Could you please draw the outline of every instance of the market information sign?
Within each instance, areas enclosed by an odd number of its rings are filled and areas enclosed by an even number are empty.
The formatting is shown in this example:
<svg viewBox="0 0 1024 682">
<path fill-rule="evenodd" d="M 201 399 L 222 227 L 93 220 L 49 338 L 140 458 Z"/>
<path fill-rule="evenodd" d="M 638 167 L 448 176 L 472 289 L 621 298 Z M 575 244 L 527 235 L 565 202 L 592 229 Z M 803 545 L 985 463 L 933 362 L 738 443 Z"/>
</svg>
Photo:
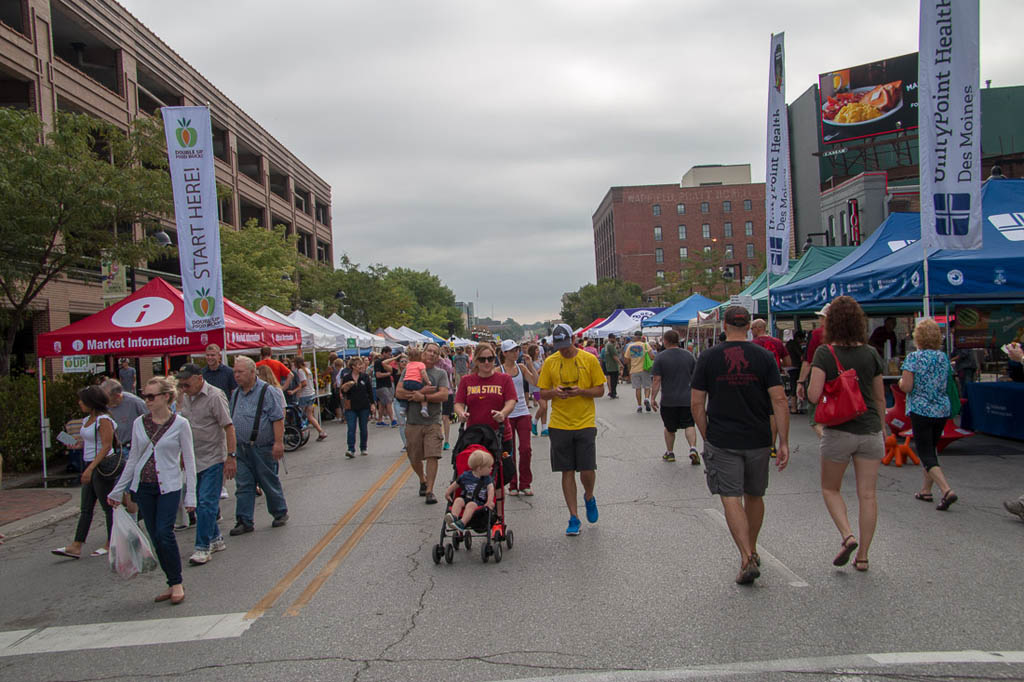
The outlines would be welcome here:
<svg viewBox="0 0 1024 682">
<path fill-rule="evenodd" d="M 185 316 L 185 331 L 199 332 L 225 328 L 222 286 L 218 210 L 210 113 L 208 107 L 163 107 L 162 111 L 173 191 Z"/>
<path fill-rule="evenodd" d="M 981 114 L 979 84 L 979 0 L 921 0 L 920 15 L 919 62 L 921 125 L 919 134 L 921 230 L 926 249 L 974 250 L 982 248 L 981 165 Z"/>
</svg>

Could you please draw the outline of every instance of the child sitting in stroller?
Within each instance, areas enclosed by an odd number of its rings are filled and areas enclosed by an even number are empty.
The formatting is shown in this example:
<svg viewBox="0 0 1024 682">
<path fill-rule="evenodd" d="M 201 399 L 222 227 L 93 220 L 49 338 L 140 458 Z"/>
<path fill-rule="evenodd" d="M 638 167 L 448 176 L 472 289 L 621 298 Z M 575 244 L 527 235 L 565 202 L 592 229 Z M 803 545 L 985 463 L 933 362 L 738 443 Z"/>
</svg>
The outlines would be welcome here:
<svg viewBox="0 0 1024 682">
<path fill-rule="evenodd" d="M 481 446 L 470 455 L 467 462 L 469 469 L 464 472 L 451 484 L 446 492 L 446 498 L 452 502 L 451 509 L 445 516 L 445 521 L 449 529 L 463 531 L 470 522 L 475 512 L 483 506 L 493 510 L 495 506 L 495 491 L 494 480 L 490 474 L 494 461 L 493 456 Z M 455 495 L 461 488 L 461 496 L 453 500 Z"/>
<path fill-rule="evenodd" d="M 431 384 L 426 370 L 426 366 L 422 359 L 422 350 L 411 347 L 406 353 L 409 360 L 404 370 L 402 386 L 405 390 L 412 392 L 418 391 Z M 425 418 L 429 418 L 428 405 L 425 400 L 421 405 L 421 415 Z M 400 405 L 408 411 L 409 400 L 399 400 Z"/>
</svg>

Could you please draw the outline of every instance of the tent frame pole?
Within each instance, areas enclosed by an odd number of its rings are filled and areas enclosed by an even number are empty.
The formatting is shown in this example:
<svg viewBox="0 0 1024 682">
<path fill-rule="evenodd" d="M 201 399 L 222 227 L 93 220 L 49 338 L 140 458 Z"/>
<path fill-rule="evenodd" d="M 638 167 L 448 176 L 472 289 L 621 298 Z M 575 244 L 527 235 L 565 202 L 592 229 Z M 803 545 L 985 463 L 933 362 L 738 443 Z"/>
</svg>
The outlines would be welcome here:
<svg viewBox="0 0 1024 682">
<path fill-rule="evenodd" d="M 45 423 L 46 419 L 45 400 L 45 389 L 44 380 L 45 364 L 43 360 L 40 356 L 37 360 L 37 378 L 39 398 L 40 434 L 42 450 L 42 480 L 44 489 L 48 487 L 47 458 L 47 431 Z"/>
<path fill-rule="evenodd" d="M 930 287 L 929 278 L 929 272 L 928 249 L 925 239 L 922 238 L 923 258 L 924 291 L 923 304 L 923 317 L 931 317 Z"/>
</svg>

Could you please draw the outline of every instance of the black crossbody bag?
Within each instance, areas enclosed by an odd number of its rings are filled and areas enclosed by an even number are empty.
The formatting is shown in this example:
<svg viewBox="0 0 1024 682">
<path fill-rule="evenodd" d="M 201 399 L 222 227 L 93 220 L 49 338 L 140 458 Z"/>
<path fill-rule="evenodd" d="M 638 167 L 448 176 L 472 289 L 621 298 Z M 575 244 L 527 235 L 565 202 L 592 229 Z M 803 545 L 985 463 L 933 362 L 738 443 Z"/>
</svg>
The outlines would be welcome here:
<svg viewBox="0 0 1024 682">
<path fill-rule="evenodd" d="M 101 477 L 107 479 L 114 479 L 119 478 L 125 467 L 126 462 L 124 452 L 118 439 L 115 428 L 113 435 L 111 451 L 96 465 L 95 472 Z M 100 440 L 98 430 L 99 418 L 94 423 L 96 449 L 99 449 Z"/>
</svg>

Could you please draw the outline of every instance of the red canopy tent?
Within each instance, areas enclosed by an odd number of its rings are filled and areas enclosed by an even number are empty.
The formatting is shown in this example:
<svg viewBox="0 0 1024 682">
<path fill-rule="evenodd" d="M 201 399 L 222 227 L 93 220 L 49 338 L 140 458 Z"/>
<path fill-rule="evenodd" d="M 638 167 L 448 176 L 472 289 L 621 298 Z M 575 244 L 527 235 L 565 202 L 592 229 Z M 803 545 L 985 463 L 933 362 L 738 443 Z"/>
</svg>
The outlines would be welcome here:
<svg viewBox="0 0 1024 682">
<path fill-rule="evenodd" d="M 574 334 L 577 336 L 582 336 L 583 333 L 601 323 L 605 321 L 606 318 L 597 318 L 591 323 L 580 329 L 578 333 Z"/>
<path fill-rule="evenodd" d="M 186 332 L 183 293 L 157 277 L 136 292 L 117 303 L 84 319 L 54 331 L 39 335 L 37 342 L 37 356 L 44 357 L 75 355 L 158 356 L 201 353 L 213 342 L 226 351 L 252 349 L 264 346 L 301 346 L 301 331 L 255 314 L 228 300 L 224 300 L 226 328 L 201 332 Z"/>
</svg>

